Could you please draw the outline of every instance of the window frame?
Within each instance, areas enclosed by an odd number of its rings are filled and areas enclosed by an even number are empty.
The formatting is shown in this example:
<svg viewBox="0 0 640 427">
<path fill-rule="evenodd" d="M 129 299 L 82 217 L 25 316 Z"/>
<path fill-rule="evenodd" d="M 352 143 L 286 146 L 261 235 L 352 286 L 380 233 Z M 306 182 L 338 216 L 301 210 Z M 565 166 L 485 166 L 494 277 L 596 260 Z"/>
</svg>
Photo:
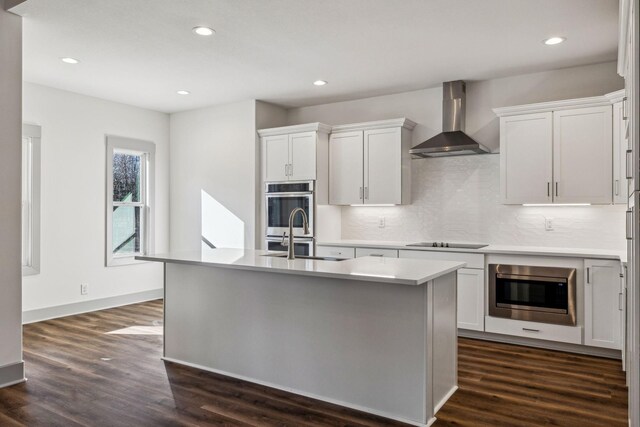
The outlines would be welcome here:
<svg viewBox="0 0 640 427">
<path fill-rule="evenodd" d="M 105 262 L 106 266 L 130 265 L 146 262 L 134 259 L 137 255 L 153 253 L 154 248 L 154 223 L 155 211 L 154 206 L 155 184 L 155 144 L 152 142 L 130 138 L 111 135 L 106 135 L 106 231 Z M 117 152 L 127 152 L 138 155 L 142 154 L 141 171 L 140 202 L 113 202 L 113 155 Z M 141 208 L 140 230 L 141 236 L 141 251 L 131 254 L 117 255 L 113 254 L 113 208 L 118 206 L 136 206 Z"/>
<path fill-rule="evenodd" d="M 21 254 L 22 276 L 39 275 L 41 266 L 41 146 L 41 126 L 33 124 L 23 124 L 21 144 L 22 154 L 22 172 L 21 179 L 22 183 L 21 198 L 22 202 L 21 209 L 21 231 L 22 239 Z M 25 230 L 25 223 L 29 224 Z"/>
</svg>

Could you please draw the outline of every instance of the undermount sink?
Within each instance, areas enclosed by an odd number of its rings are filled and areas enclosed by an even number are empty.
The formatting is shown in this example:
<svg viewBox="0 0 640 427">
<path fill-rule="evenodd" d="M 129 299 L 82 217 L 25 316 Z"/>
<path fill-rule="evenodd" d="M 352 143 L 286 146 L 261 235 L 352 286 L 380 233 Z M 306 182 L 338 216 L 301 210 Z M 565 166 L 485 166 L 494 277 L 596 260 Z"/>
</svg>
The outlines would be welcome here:
<svg viewBox="0 0 640 427">
<path fill-rule="evenodd" d="M 343 261 L 347 259 L 347 258 L 324 257 L 322 257 L 310 256 L 302 255 L 296 255 L 295 258 L 298 259 L 323 260 L 321 261 Z M 265 256 L 270 257 L 287 258 L 287 254 L 285 253 L 281 253 L 283 254 L 277 253 L 279 254 L 265 254 L 261 256 Z"/>
</svg>

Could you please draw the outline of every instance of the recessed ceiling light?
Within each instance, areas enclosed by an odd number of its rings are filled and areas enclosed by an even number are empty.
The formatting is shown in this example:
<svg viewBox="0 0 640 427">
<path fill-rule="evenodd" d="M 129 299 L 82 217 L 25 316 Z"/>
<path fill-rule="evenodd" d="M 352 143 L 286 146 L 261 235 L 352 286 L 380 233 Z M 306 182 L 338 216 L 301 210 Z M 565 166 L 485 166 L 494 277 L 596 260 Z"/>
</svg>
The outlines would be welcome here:
<svg viewBox="0 0 640 427">
<path fill-rule="evenodd" d="M 177 94 L 182 95 L 189 95 L 190 93 L 189 91 L 183 90 L 179 90 L 178 89 Z"/>
<path fill-rule="evenodd" d="M 551 37 L 545 40 L 544 39 L 544 44 L 549 45 L 556 45 L 561 43 L 565 41 L 567 39 L 564 37 L 560 37 L 554 36 L 556 37 Z"/>
<path fill-rule="evenodd" d="M 74 58 L 68 57 L 62 57 L 64 58 L 60 58 L 62 62 L 64 62 L 68 64 L 78 64 L 80 61 Z"/>
<path fill-rule="evenodd" d="M 317 86 L 323 86 L 327 84 L 328 82 L 324 80 L 316 80 L 313 84 Z"/>
<path fill-rule="evenodd" d="M 198 26 L 192 29 L 193 32 L 198 35 L 203 36 L 210 36 L 214 34 L 215 34 L 215 30 L 211 29 L 213 28 Z"/>
</svg>

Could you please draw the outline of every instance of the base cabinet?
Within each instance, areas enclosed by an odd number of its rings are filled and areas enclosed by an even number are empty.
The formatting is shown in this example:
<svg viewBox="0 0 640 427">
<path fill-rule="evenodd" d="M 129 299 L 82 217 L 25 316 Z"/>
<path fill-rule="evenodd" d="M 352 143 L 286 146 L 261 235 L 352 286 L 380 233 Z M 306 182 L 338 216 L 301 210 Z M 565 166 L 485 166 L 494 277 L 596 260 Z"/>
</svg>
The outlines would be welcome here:
<svg viewBox="0 0 640 427">
<path fill-rule="evenodd" d="M 399 250 L 399 258 L 411 258 L 433 260 L 445 260 L 466 262 L 468 267 L 480 267 L 478 268 L 463 268 L 458 270 L 457 277 L 457 325 L 459 329 L 484 331 L 485 306 L 484 301 L 485 288 L 484 284 L 485 272 L 483 268 L 484 264 L 484 255 L 464 253 L 448 252 Z"/>
<path fill-rule="evenodd" d="M 457 311 L 458 315 L 457 322 L 458 328 L 471 330 L 484 331 L 484 270 L 464 268 L 458 270 L 457 281 Z"/>
<path fill-rule="evenodd" d="M 602 260 L 585 260 L 585 312 L 584 345 L 615 349 L 621 349 L 622 341 L 622 329 L 623 293 L 621 288 L 620 263 L 616 261 Z"/>
</svg>

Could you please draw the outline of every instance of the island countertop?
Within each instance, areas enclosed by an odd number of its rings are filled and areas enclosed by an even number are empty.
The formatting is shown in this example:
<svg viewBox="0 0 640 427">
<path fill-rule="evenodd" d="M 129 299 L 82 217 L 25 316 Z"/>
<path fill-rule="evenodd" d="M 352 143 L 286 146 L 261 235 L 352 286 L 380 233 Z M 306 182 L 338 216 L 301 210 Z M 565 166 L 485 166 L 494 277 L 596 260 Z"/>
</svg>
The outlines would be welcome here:
<svg viewBox="0 0 640 427">
<path fill-rule="evenodd" d="M 272 252 L 263 250 L 218 248 L 199 251 L 181 252 L 135 256 L 138 260 L 195 265 L 276 273 L 377 282 L 406 285 L 421 285 L 429 281 L 457 270 L 466 266 L 464 262 L 369 257 L 356 258 L 338 261 L 332 260 L 318 260 L 298 258 L 294 260 L 288 260 L 284 257 L 274 257 Z"/>
</svg>

